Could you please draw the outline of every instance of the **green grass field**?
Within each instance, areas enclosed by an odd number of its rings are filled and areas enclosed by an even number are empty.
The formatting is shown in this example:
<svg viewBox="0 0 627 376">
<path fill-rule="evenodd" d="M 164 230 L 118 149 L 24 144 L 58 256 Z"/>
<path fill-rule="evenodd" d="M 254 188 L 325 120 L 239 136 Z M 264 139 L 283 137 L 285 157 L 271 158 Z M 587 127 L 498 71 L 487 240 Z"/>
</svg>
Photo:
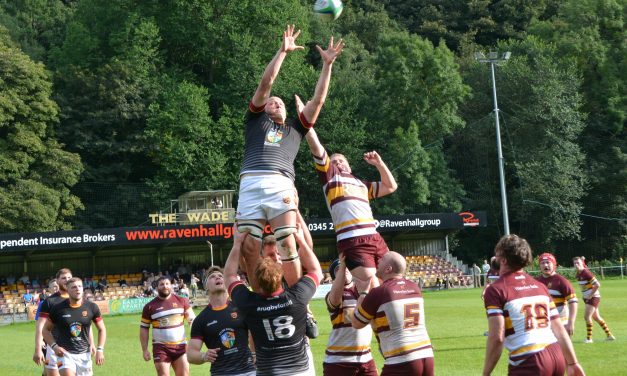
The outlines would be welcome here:
<svg viewBox="0 0 627 376">
<path fill-rule="evenodd" d="M 425 292 L 427 326 L 435 351 L 436 375 L 480 375 L 483 364 L 486 338 L 483 334 L 487 326 L 479 289 Z M 627 280 L 605 280 L 601 289 L 602 294 L 601 313 L 618 340 L 604 343 L 604 334 L 597 324 L 594 328 L 594 338 L 597 342 L 585 345 L 582 341 L 585 335 L 585 325 L 583 321 L 583 307 L 580 305 L 574 341 L 577 354 L 588 375 L 627 375 L 627 321 L 623 318 L 627 309 Z M 95 368 L 95 375 L 134 376 L 155 374 L 152 362 L 143 362 L 138 338 L 140 314 L 105 318 L 108 334 L 105 366 Z M 40 368 L 32 362 L 34 339 L 34 322 L 0 327 L 0 348 L 2 352 L 0 359 L 0 375 L 40 375 Z M 323 301 L 317 300 L 311 304 L 320 325 L 320 337 L 311 342 L 318 374 L 322 376 L 322 362 L 330 325 Z M 209 375 L 209 363 L 201 366 L 191 365 L 191 375 Z M 504 352 L 494 374 L 499 375 L 506 374 L 507 357 Z M 372 339 L 377 365 L 382 366 L 382 359 L 378 354 L 376 340 Z"/>
</svg>

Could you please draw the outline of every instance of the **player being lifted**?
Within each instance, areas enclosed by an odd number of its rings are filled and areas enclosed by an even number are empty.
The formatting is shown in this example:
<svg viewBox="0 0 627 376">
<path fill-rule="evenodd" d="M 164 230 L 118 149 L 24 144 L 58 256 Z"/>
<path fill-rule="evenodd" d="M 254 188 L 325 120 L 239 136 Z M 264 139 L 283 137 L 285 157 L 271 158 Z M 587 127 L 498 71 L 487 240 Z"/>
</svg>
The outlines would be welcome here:
<svg viewBox="0 0 627 376">
<path fill-rule="evenodd" d="M 307 133 L 306 137 L 310 150 L 314 157 L 316 170 L 323 185 L 323 191 L 334 225 L 337 241 L 337 248 L 340 255 L 344 255 L 346 264 L 353 276 L 362 281 L 369 281 L 372 286 L 376 285 L 375 273 L 378 262 L 389 250 L 384 240 L 377 232 L 369 200 L 385 196 L 394 192 L 397 188 L 397 184 L 392 174 L 375 150 L 364 154 L 364 161 L 378 169 L 382 181 L 376 182 L 363 181 L 355 177 L 345 156 L 341 154 L 334 154 L 329 157 L 327 153 L 317 136 L 316 132 L 312 129 Z M 297 96 L 297 107 L 303 107 L 302 102 Z"/>
<path fill-rule="evenodd" d="M 280 254 L 284 264 L 292 261 L 298 256 L 295 241 L 292 235 L 296 230 L 297 195 L 294 185 L 295 172 L 294 163 L 302 138 L 315 123 L 326 97 L 331 76 L 332 64 L 345 46 L 341 40 L 335 44 L 332 37 L 326 51 L 317 46 L 323 65 L 313 98 L 307 105 L 299 108 L 297 113 L 298 119 L 288 119 L 284 102 L 276 96 L 270 96 L 273 84 L 288 53 L 305 48 L 296 44 L 296 40 L 300 33 L 291 25 L 284 31 L 282 45 L 266 68 L 249 106 L 245 122 L 245 145 L 244 158 L 240 174 L 239 198 L 236 217 L 240 231 L 249 233 L 244 246 L 247 273 L 252 287 L 258 289 L 253 271 L 258 263 L 264 226 L 268 221 L 277 238 Z M 295 279 L 286 269 L 285 276 L 288 281 Z"/>
</svg>

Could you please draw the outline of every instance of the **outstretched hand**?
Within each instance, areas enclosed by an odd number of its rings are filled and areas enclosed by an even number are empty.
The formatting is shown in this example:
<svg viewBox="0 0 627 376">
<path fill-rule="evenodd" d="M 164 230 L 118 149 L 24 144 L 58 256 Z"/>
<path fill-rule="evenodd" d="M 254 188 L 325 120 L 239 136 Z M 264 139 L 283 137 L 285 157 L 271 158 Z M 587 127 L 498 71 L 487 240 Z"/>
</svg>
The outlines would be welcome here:
<svg viewBox="0 0 627 376">
<path fill-rule="evenodd" d="M 282 52 L 288 52 L 296 50 L 302 50 L 305 48 L 296 44 L 296 39 L 299 35 L 302 30 L 298 29 L 295 34 L 294 31 L 295 25 L 288 25 L 286 29 L 283 33 L 283 42 L 281 48 Z"/>
<path fill-rule="evenodd" d="M 297 111 L 298 114 L 302 113 L 305 107 L 304 103 L 298 95 L 295 95 L 295 99 Z"/>
<path fill-rule="evenodd" d="M 375 151 L 372 151 L 364 153 L 364 161 L 369 164 L 374 166 L 378 166 L 382 164 L 383 163 L 381 158 L 379 154 Z"/>
<path fill-rule="evenodd" d="M 334 45 L 334 39 L 332 35 L 330 38 L 329 44 L 326 50 L 323 50 L 320 46 L 316 45 L 316 47 L 320 54 L 322 59 L 325 64 L 332 64 L 337 57 L 341 54 L 342 50 L 345 45 L 342 38 Z"/>
</svg>

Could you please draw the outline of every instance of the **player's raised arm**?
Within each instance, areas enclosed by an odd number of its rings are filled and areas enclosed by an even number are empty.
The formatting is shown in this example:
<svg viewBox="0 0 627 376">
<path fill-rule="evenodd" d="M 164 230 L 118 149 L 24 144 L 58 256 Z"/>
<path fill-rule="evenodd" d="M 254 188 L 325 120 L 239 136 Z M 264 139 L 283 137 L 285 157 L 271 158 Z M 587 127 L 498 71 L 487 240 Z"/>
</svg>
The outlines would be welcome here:
<svg viewBox="0 0 627 376">
<path fill-rule="evenodd" d="M 224 271 L 224 277 L 227 287 L 231 287 L 231 284 L 239 280 L 238 271 L 240 257 L 242 245 L 248 233 L 240 233 L 237 228 L 237 225 L 234 225 L 233 230 L 233 245 L 225 264 Z M 249 273 L 252 271 L 248 271 Z"/>
<path fill-rule="evenodd" d="M 272 86 L 280 70 L 282 64 L 288 52 L 305 49 L 303 47 L 296 44 L 296 38 L 300 35 L 300 30 L 294 32 L 294 25 L 288 25 L 286 29 L 283 33 L 283 40 L 280 48 L 267 66 L 264 72 L 261 80 L 251 101 L 253 106 L 258 107 L 264 106 L 270 94 Z"/>
<path fill-rule="evenodd" d="M 319 140 L 317 134 L 312 127 L 305 136 L 311 152 L 314 157 L 320 157 L 324 154 L 325 150 L 323 146 Z M 297 96 L 297 101 L 301 101 L 300 100 Z"/>
<path fill-rule="evenodd" d="M 302 114 L 306 123 L 311 124 L 315 123 L 327 96 L 330 81 L 333 62 L 341 53 L 344 46 L 344 42 L 341 38 L 339 42 L 334 43 L 334 39 L 331 35 L 327 49 L 323 50 L 318 44 L 316 47 L 323 61 L 323 65 L 318 82 L 317 83 L 314 94 L 310 101 L 307 102 L 303 109 Z"/>
<path fill-rule="evenodd" d="M 377 168 L 381 178 L 381 184 L 377 193 L 377 197 L 381 197 L 392 193 L 396 190 L 398 186 L 393 175 L 381 158 L 379 154 L 375 151 L 373 151 L 364 153 L 364 161 L 369 164 Z"/>
<path fill-rule="evenodd" d="M 346 279 L 346 270 L 345 257 L 341 254 L 339 261 L 336 272 L 334 272 L 335 278 L 332 283 L 331 289 L 327 297 L 327 302 L 330 306 L 335 308 L 340 306 L 342 304 L 342 300 Z M 335 263 L 331 263 L 331 267 L 334 267 Z"/>
</svg>

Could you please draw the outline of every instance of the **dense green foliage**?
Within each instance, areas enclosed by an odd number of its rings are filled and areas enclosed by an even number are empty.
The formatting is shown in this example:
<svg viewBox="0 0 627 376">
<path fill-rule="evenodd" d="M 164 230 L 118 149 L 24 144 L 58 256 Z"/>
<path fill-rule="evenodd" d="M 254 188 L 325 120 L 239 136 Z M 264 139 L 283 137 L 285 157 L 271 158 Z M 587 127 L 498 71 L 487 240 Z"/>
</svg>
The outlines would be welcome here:
<svg viewBox="0 0 627 376">
<path fill-rule="evenodd" d="M 311 13 L 311 1 L 291 0 L 250 1 L 1 0 L 0 23 L 6 30 L 2 35 L 2 112 L 0 122 L 2 201 L 0 231 L 50 230 L 69 227 L 102 227 L 139 225 L 148 213 L 168 208 L 170 200 L 189 190 L 236 189 L 243 148 L 243 115 L 264 68 L 279 47 L 281 32 L 289 22 L 303 30 L 298 40 L 306 49 L 289 54 L 272 91 L 286 100 L 289 116 L 294 110 L 294 93 L 305 99 L 312 95 L 321 65 L 315 45 L 326 45 L 330 35 L 344 37 L 347 47 L 334 65 L 329 95 L 316 127 L 327 150 L 345 153 L 359 177 L 374 178 L 377 172 L 360 160 L 363 151 L 378 149 L 400 183 L 398 193 L 373 203 L 377 214 L 391 214 L 485 209 L 489 215 L 489 228 L 460 233 L 450 240 L 457 254 L 469 262 L 486 257 L 502 232 L 490 69 L 471 58 L 474 51 L 511 50 L 512 60 L 496 68 L 508 194 L 511 231 L 529 238 L 534 246 L 555 250 L 563 258 L 578 253 L 600 258 L 624 256 L 627 251 L 627 164 L 625 135 L 626 103 L 624 0 L 505 1 L 501 0 L 398 1 L 346 0 L 344 14 L 334 23 L 323 22 Z M 306 216 L 328 216 L 305 144 L 295 164 L 302 209 Z"/>
</svg>

